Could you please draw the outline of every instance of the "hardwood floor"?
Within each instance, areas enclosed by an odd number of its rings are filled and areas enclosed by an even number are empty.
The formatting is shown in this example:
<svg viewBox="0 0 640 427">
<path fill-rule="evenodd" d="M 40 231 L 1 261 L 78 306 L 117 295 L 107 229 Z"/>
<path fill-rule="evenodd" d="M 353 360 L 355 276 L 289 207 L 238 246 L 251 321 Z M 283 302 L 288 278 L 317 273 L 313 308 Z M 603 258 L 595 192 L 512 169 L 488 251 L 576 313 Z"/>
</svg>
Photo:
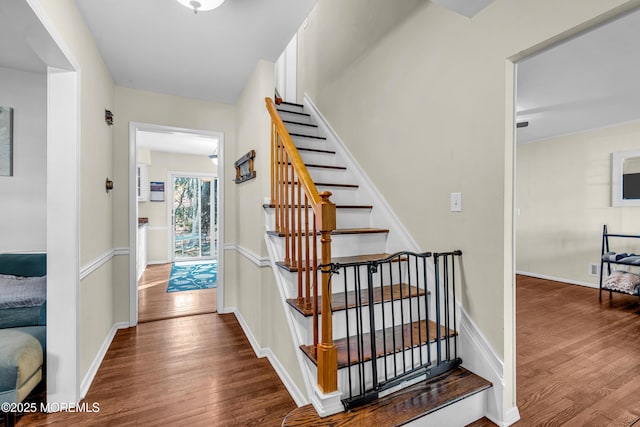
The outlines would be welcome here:
<svg viewBox="0 0 640 427">
<path fill-rule="evenodd" d="M 463 368 L 458 367 L 453 370 L 427 381 L 420 382 L 395 393 L 388 395 L 368 404 L 349 411 L 340 413 L 323 418 L 319 417 L 312 405 L 306 405 L 297 409 L 287 416 L 283 423 L 283 427 L 314 427 L 327 426 L 359 427 L 364 426 L 391 427 L 402 425 L 411 420 L 420 418 L 424 415 L 442 408 L 450 403 L 454 399 L 459 399 L 485 390 L 492 386 L 489 382 Z"/>
<path fill-rule="evenodd" d="M 139 323 L 164 319 L 207 313 L 212 313 L 216 311 L 216 289 L 208 289 L 168 293 L 166 290 L 171 270 L 171 264 L 149 265 L 139 281 Z"/>
<path fill-rule="evenodd" d="M 28 414 L 19 418 L 17 426 L 155 426 L 279 426 L 284 418 L 296 405 L 266 358 L 258 359 L 233 315 L 206 314 L 145 323 L 133 328 L 118 331 L 90 390 L 83 402 L 91 407 L 96 402 L 99 406 L 99 413 L 80 413 Z"/>
<path fill-rule="evenodd" d="M 206 314 L 146 323 L 118 332 L 84 402 L 100 404 L 100 413 L 26 414 L 18 420 L 18 426 L 165 425 L 277 426 L 296 406 L 266 359 L 257 359 L 233 315 Z M 599 303 L 598 290 L 522 276 L 517 276 L 517 397 L 521 419 L 516 426 L 640 426 L 640 305 L 637 297 L 615 294 L 610 301 L 608 295 Z M 475 427 L 494 425 L 489 420 L 483 419 L 471 424 Z"/>
<path fill-rule="evenodd" d="M 615 294 L 611 300 L 605 295 L 601 304 L 598 300 L 598 290 L 523 276 L 517 276 L 517 400 L 521 418 L 517 426 L 623 426 L 640 425 L 640 306 L 638 297 Z"/>
</svg>

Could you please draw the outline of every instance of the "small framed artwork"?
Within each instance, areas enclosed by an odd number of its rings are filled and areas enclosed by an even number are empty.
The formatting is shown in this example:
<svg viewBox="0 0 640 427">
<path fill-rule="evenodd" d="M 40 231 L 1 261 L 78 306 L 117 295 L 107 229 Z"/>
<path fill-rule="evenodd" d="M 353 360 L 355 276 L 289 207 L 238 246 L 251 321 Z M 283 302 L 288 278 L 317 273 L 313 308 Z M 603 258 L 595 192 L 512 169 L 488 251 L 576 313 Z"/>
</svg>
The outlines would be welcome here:
<svg viewBox="0 0 640 427">
<path fill-rule="evenodd" d="M 0 176 L 13 176 L 13 108 L 4 106 L 0 106 Z"/>
<path fill-rule="evenodd" d="M 256 172 L 254 169 L 254 159 L 256 154 L 254 149 L 246 154 L 236 161 L 234 165 L 235 165 L 236 173 L 235 183 L 238 184 L 254 178 L 256 177 Z"/>
<path fill-rule="evenodd" d="M 165 202 L 165 182 L 150 182 L 150 202 Z"/>
</svg>

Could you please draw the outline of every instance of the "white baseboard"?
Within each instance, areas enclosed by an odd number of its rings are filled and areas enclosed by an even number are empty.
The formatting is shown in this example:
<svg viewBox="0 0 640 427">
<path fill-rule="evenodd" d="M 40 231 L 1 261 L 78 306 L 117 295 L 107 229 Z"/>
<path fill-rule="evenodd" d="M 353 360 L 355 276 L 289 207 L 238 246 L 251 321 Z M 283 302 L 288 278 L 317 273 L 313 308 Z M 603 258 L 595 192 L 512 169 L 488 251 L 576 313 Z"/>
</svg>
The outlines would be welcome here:
<svg viewBox="0 0 640 427">
<path fill-rule="evenodd" d="M 583 286 L 592 288 L 599 289 L 599 285 L 587 282 L 579 281 L 557 277 L 535 273 L 519 271 L 516 271 L 516 274 L 547 280 L 566 283 L 569 284 Z"/>
<path fill-rule="evenodd" d="M 147 265 L 154 265 L 167 264 L 171 262 L 168 260 L 148 260 L 147 263 Z"/>
<path fill-rule="evenodd" d="M 261 347 L 239 310 L 234 307 L 228 307 L 223 311 L 226 313 L 233 313 L 238 321 L 245 334 L 250 343 L 253 350 L 257 357 L 262 358 L 266 357 L 272 366 L 290 394 L 298 406 L 302 406 L 308 403 L 306 398 L 288 374 L 277 357 L 270 348 L 265 348 Z"/>
<path fill-rule="evenodd" d="M 475 324 L 466 311 L 460 306 L 461 317 L 459 329 L 460 355 L 463 361 L 462 366 L 490 381 L 494 386 L 488 390 L 486 405 L 486 417 L 501 427 L 509 426 L 519 420 L 519 413 L 517 407 L 505 408 L 504 398 L 506 386 L 504 382 L 504 363 Z"/>
<path fill-rule="evenodd" d="M 97 373 L 99 368 L 118 329 L 125 329 L 129 327 L 129 322 L 120 322 L 113 325 L 106 337 L 82 381 L 80 387 L 80 400 L 84 399 Z"/>
</svg>

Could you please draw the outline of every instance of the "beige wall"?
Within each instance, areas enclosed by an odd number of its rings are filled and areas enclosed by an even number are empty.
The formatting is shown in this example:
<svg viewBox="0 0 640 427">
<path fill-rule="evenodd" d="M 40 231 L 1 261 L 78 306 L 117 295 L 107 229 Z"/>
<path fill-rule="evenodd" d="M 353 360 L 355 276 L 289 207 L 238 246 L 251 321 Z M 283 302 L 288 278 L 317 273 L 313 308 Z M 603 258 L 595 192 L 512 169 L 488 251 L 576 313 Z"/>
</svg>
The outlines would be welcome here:
<svg viewBox="0 0 640 427">
<path fill-rule="evenodd" d="M 325 44 L 337 46 L 350 43 L 348 35 L 336 30 L 334 23 L 348 20 L 343 16 L 350 13 L 354 31 L 365 31 L 378 11 L 368 7 L 367 2 L 348 1 L 360 7 L 347 8 L 344 0 L 324 0 L 319 2 L 311 14 L 307 28 L 299 30 L 300 69 L 300 91 L 308 93 L 373 181 L 421 247 L 427 250 L 462 249 L 462 304 L 504 362 L 507 407 L 514 404 L 513 297 L 511 252 L 512 170 L 513 88 L 511 58 L 604 13 L 627 1 L 565 0 L 559 5 L 557 1 L 498 0 L 470 20 L 430 2 L 424 2 L 378 41 L 373 40 L 356 58 L 332 54 L 321 47 Z M 463 212 L 449 213 L 450 192 L 461 192 Z M 336 71 L 332 73 L 319 73 L 321 67 Z M 397 2 L 409 7 L 411 3 Z"/>
<path fill-rule="evenodd" d="M 202 156 L 154 151 L 150 151 L 150 162 L 147 167 L 148 181 L 158 181 L 165 182 L 165 202 L 138 202 L 138 216 L 149 218 L 147 250 L 148 259 L 149 263 L 170 262 L 169 254 L 170 238 L 170 225 L 168 221 L 168 207 L 167 203 L 171 202 L 170 197 L 170 188 L 172 184 L 169 178 L 170 172 L 192 173 L 216 175 L 217 171 L 216 167 L 207 156 Z"/>
<path fill-rule="evenodd" d="M 115 162 L 114 177 L 115 184 L 124 190 L 114 192 L 114 208 L 113 212 L 115 228 L 114 238 L 116 247 L 129 247 L 129 195 L 127 190 L 129 179 L 129 123 L 133 122 L 200 130 L 224 132 L 224 150 L 233 152 L 235 127 L 234 106 L 227 104 L 215 103 L 116 86 L 115 92 L 114 149 Z M 117 321 L 129 321 L 129 284 L 128 269 L 119 269 L 114 272 L 115 287 L 116 317 Z M 228 177 L 233 173 L 233 156 L 225 155 L 224 161 Z M 225 206 L 225 218 L 232 223 L 234 211 Z M 230 203 L 225 199 L 225 204 Z"/>
<path fill-rule="evenodd" d="M 238 158 L 252 149 L 256 150 L 255 168 L 257 178 L 240 184 L 229 181 L 227 187 L 227 199 L 234 201 L 235 221 L 229 235 L 234 235 L 234 240 L 226 239 L 259 257 L 267 256 L 264 240 L 265 233 L 263 204 L 270 191 L 269 149 L 270 145 L 270 119 L 266 110 L 264 98 L 273 96 L 274 86 L 274 63 L 259 60 L 236 105 L 236 144 L 234 158 Z M 258 266 L 236 250 L 226 250 L 225 255 L 225 302 L 227 307 L 235 307 L 245 320 L 260 347 L 271 349 L 301 391 L 305 391 L 305 387 L 297 360 L 297 349 L 293 343 L 283 307 L 283 299 L 278 290 L 272 268 Z M 231 228 L 227 223 L 227 230 Z"/>
<path fill-rule="evenodd" d="M 80 67 L 80 188 L 80 265 L 85 266 L 109 253 L 113 248 L 113 193 L 105 193 L 105 177 L 113 177 L 113 129 L 104 122 L 104 109 L 114 109 L 114 84 L 91 35 L 73 0 L 39 1 L 40 7 L 49 18 L 58 35 Z M 114 323 L 112 297 L 115 284 L 111 276 L 112 260 L 80 281 L 80 303 L 78 320 L 81 325 L 79 337 L 80 376 L 82 380 Z"/>
<path fill-rule="evenodd" d="M 516 207 L 520 209 L 520 214 L 516 219 L 516 247 L 517 271 L 530 273 L 594 285 L 598 284 L 598 277 L 589 275 L 589 263 L 599 263 L 601 244 L 602 225 L 607 224 L 610 232 L 640 234 L 639 207 L 611 207 L 611 157 L 613 152 L 640 149 L 640 121 L 613 127 L 517 146 L 516 185 Z M 640 241 L 611 239 L 612 250 L 640 252 Z"/>
</svg>

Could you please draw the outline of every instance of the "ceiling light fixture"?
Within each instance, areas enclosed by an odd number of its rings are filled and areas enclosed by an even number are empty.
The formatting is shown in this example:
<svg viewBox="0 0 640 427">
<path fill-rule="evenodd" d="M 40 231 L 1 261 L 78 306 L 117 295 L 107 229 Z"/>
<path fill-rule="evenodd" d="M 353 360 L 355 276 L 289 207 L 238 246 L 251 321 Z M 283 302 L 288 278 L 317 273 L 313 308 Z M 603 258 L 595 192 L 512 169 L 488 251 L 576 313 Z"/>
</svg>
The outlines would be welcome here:
<svg viewBox="0 0 640 427">
<path fill-rule="evenodd" d="M 192 9 L 196 15 L 200 11 L 205 11 L 212 10 L 222 5 L 225 0 L 176 0 L 181 4 L 188 8 Z"/>
<path fill-rule="evenodd" d="M 218 162 L 218 156 L 217 154 L 213 154 L 208 156 L 212 162 L 213 164 L 217 166 Z"/>
</svg>

